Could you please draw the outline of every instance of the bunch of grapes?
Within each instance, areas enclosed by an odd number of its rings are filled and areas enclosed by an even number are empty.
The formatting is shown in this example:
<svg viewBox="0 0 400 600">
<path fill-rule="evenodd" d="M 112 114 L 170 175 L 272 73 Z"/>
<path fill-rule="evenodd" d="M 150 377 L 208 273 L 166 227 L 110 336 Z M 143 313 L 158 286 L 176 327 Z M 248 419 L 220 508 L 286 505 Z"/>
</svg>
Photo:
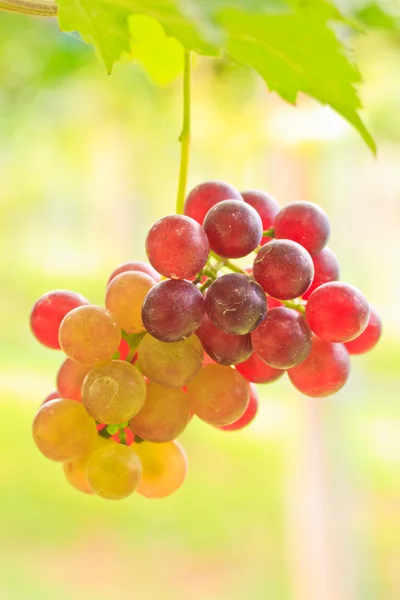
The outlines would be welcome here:
<svg viewBox="0 0 400 600">
<path fill-rule="evenodd" d="M 62 349 L 66 357 L 57 374 L 57 390 L 46 398 L 33 421 L 33 436 L 39 450 L 49 459 L 62 462 L 67 480 L 78 490 L 110 499 L 124 498 L 135 492 L 151 498 L 165 497 L 181 487 L 187 472 L 187 458 L 177 439 L 194 417 L 223 430 L 240 430 L 255 418 L 259 404 L 255 384 L 274 382 L 286 373 L 296 389 L 311 397 L 326 397 L 342 388 L 350 373 L 350 354 L 361 354 L 373 348 L 381 334 L 382 321 L 359 289 L 340 281 L 337 257 L 326 246 L 330 233 L 329 217 L 315 204 L 298 201 L 281 209 L 273 198 L 260 190 L 240 192 L 226 183 L 211 180 L 194 188 L 186 199 L 184 215 L 169 215 L 154 223 L 148 234 L 145 247 L 150 264 L 130 261 L 118 267 L 109 278 L 103 307 L 91 305 L 82 295 L 67 291 L 50 291 L 37 301 L 31 313 L 31 328 L 38 341 L 51 348 Z M 243 270 L 230 260 L 245 257 L 253 253 L 252 264 Z"/>
</svg>

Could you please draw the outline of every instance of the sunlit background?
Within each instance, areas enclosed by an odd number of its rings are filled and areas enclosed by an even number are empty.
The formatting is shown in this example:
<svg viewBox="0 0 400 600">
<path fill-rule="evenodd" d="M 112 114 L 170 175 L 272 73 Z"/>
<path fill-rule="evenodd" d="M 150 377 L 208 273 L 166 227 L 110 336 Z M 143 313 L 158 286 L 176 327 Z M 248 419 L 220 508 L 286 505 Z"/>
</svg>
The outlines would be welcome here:
<svg viewBox="0 0 400 600">
<path fill-rule="evenodd" d="M 122 261 L 145 258 L 144 238 L 154 220 L 175 210 L 181 112 L 180 80 L 165 88 L 156 88 L 138 64 L 123 62 L 109 78 L 94 53 L 74 36 L 59 33 L 55 22 L 0 14 L 0 254 L 1 276 L 0 311 L 0 600 L 106 600 L 113 598 L 160 600 L 397 600 L 400 595 L 400 316 L 400 33 L 380 31 L 360 36 L 355 47 L 365 80 L 362 92 L 366 120 L 380 146 L 375 160 L 356 133 L 334 113 L 303 97 L 295 109 L 267 92 L 265 86 L 248 71 L 219 62 L 197 59 L 194 70 L 193 99 L 193 136 L 190 187 L 206 179 L 224 179 L 241 189 L 255 187 L 270 191 L 282 205 L 300 199 L 319 203 L 330 215 L 333 231 L 330 246 L 341 260 L 342 278 L 360 287 L 384 317 L 384 338 L 372 354 L 353 358 L 352 377 L 342 393 L 324 400 L 308 399 L 296 392 L 285 378 L 269 386 L 259 386 L 262 407 L 255 423 L 241 433 L 220 432 L 196 420 L 180 439 L 189 456 L 190 470 L 186 483 L 175 496 L 156 502 L 137 496 L 116 503 L 82 495 L 68 485 L 59 465 L 46 461 L 34 447 L 29 426 L 41 400 L 55 387 L 55 374 L 63 356 L 38 345 L 29 332 L 29 310 L 38 296 L 51 289 L 73 289 L 101 305 L 109 273 Z"/>
</svg>

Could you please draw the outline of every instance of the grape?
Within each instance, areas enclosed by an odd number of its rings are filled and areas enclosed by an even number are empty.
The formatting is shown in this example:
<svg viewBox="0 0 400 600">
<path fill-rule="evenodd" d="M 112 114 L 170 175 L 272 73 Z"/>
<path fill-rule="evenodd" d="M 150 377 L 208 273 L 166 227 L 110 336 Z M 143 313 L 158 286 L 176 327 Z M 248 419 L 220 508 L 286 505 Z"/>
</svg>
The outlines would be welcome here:
<svg viewBox="0 0 400 600">
<path fill-rule="evenodd" d="M 257 211 L 261 218 L 264 231 L 273 227 L 275 218 L 279 212 L 280 208 L 276 200 L 268 194 L 259 190 L 249 190 L 241 193 L 245 202 L 249 204 Z M 270 241 L 273 238 L 267 237 L 263 237 L 260 243 L 263 245 Z"/>
<path fill-rule="evenodd" d="M 67 357 L 84 365 L 92 365 L 110 360 L 117 350 L 121 339 L 121 333 L 119 325 L 113 315 L 105 309 L 97 306 L 88 305 L 76 308 L 66 315 L 61 324 L 59 332 L 59 337 L 60 345 Z"/>
<path fill-rule="evenodd" d="M 204 355 L 202 345 L 195 334 L 182 341 L 169 343 L 162 342 L 147 334 L 140 343 L 138 350 L 138 365 L 142 373 L 151 380 L 162 385 L 169 387 L 181 387 L 187 384 L 188 381 L 193 378 L 201 368 Z"/>
<path fill-rule="evenodd" d="M 248 406 L 244 414 L 236 421 L 232 424 L 220 427 L 221 430 L 230 431 L 234 431 L 241 430 L 252 422 L 255 418 L 258 411 L 258 407 L 259 403 L 257 391 L 255 384 L 249 384 L 250 393 L 250 397 Z"/>
<path fill-rule="evenodd" d="M 311 295 L 307 302 L 306 313 L 307 322 L 314 333 L 321 339 L 332 342 L 347 342 L 359 336 L 367 326 L 369 318 L 369 303 L 363 294 L 356 288 L 350 284 L 338 282 L 329 282 L 317 288 Z"/>
<path fill-rule="evenodd" d="M 110 443 L 100 447 L 93 452 L 88 460 L 86 472 L 88 482 L 92 491 L 99 496 L 106 499 L 120 499 L 125 498 L 133 493 L 139 485 L 142 474 L 142 466 L 139 458 L 135 451 L 130 447 L 120 444 Z"/>
<path fill-rule="evenodd" d="M 176 491 L 182 484 L 186 477 L 188 468 L 187 457 L 181 445 L 175 441 L 157 444 L 145 441 L 134 446 L 137 453 L 142 464 L 142 478 L 137 490 L 138 493 L 149 498 L 162 498 L 170 495 Z"/>
<path fill-rule="evenodd" d="M 267 296 L 267 303 L 268 309 L 270 309 L 283 306 L 282 302 L 276 299 L 271 296 Z"/>
<path fill-rule="evenodd" d="M 270 383 L 280 378 L 284 374 L 284 370 L 272 368 L 259 358 L 257 354 L 255 352 L 245 361 L 237 365 L 236 364 L 236 369 L 244 376 L 247 381 L 261 384 Z"/>
<path fill-rule="evenodd" d="M 113 361 L 93 367 L 85 378 L 82 388 L 82 402 L 88 413 L 100 423 L 117 424 L 127 421 L 137 414 L 144 404 L 146 393 L 146 387 L 143 377 L 134 366 L 127 362 L 118 360 Z"/>
<path fill-rule="evenodd" d="M 76 489 L 87 494 L 91 494 L 93 493 L 89 485 L 86 474 L 87 463 L 94 450 L 103 445 L 113 443 L 115 443 L 98 435 L 97 436 L 92 448 L 85 455 L 70 461 L 63 463 L 63 469 L 64 473 L 69 483 Z"/>
<path fill-rule="evenodd" d="M 276 239 L 287 239 L 292 240 L 300 244 L 311 254 L 315 254 L 321 251 L 328 241 L 330 234 L 330 225 L 328 216 L 322 208 L 315 204 L 307 202 L 294 202 L 281 210 L 276 217 L 274 225 Z"/>
<path fill-rule="evenodd" d="M 148 275 L 140 272 L 129 271 L 118 275 L 112 280 L 107 289 L 105 303 L 107 308 L 114 316 L 117 320 L 121 329 L 130 334 L 143 332 L 145 329 L 142 320 L 141 312 L 143 302 L 147 294 L 155 284 L 154 279 Z"/>
<path fill-rule="evenodd" d="M 126 272 L 141 272 L 148 275 L 157 282 L 161 280 L 159 273 L 150 265 L 144 262 L 140 261 L 130 261 L 122 264 L 117 267 L 112 273 L 109 278 L 107 285 L 108 286 L 115 277 L 120 274 Z"/>
<path fill-rule="evenodd" d="M 207 214 L 203 224 L 204 231 L 207 235 L 211 249 L 221 257 L 230 258 L 238 258 L 246 256 L 258 246 L 262 238 L 263 231 L 261 218 L 255 209 L 248 204 L 237 200 L 226 200 L 214 206 Z"/>
<path fill-rule="evenodd" d="M 304 317 L 298 312 L 289 308 L 283 307 L 278 307 L 268 311 L 265 321 L 251 334 L 253 348 L 255 352 L 265 363 L 274 368 L 287 370 L 294 367 L 304 361 L 310 352 L 312 343 L 312 336 L 311 331 Z"/>
<path fill-rule="evenodd" d="M 43 405 L 51 401 L 52 400 L 61 398 L 60 397 L 60 395 L 57 389 L 46 396 L 41 405 Z"/>
<path fill-rule="evenodd" d="M 58 372 L 56 383 L 58 391 L 61 397 L 81 401 L 81 389 L 84 380 L 91 367 L 86 365 L 83 365 L 67 358 L 62 364 Z"/>
<path fill-rule="evenodd" d="M 140 411 L 130 422 L 130 426 L 134 433 L 138 435 L 142 439 L 153 442 L 166 442 L 174 439 L 180 435 L 186 427 L 190 420 L 190 407 L 188 399 L 186 395 L 181 389 L 165 387 L 153 382 L 146 382 L 147 391 L 146 398 L 144 405 Z"/>
<path fill-rule="evenodd" d="M 370 306 L 370 315 L 367 327 L 360 336 L 349 342 L 345 343 L 345 346 L 351 356 L 352 355 L 362 354 L 369 351 L 376 345 L 380 338 L 382 331 L 382 320 L 374 307 Z"/>
<path fill-rule="evenodd" d="M 209 244 L 206 235 L 200 225 L 195 220 L 183 215 L 171 215 L 158 220 L 149 231 L 146 241 L 146 251 L 150 262 L 157 271 L 166 277 L 174 279 L 185 279 L 196 275 L 204 266 L 208 260 Z"/>
<path fill-rule="evenodd" d="M 288 371 L 289 378 L 294 386 L 301 392 L 306 395 L 313 397 L 324 397 L 333 394 L 341 389 L 347 381 L 350 371 L 350 362 L 348 352 L 343 344 L 326 342 L 314 336 L 311 351 L 306 360 L 299 365 Z"/>
<path fill-rule="evenodd" d="M 310 287 L 302 296 L 303 300 L 308 300 L 312 292 L 320 286 L 325 283 L 339 279 L 340 271 L 338 260 L 333 252 L 326 246 L 321 252 L 312 256 L 314 267 L 314 278 Z"/>
<path fill-rule="evenodd" d="M 166 280 L 158 284 L 148 292 L 142 307 L 142 320 L 146 329 L 153 337 L 165 342 L 175 342 L 186 338 L 193 334 L 201 323 L 205 309 L 203 296 L 196 286 L 186 280 Z"/>
<path fill-rule="evenodd" d="M 76 458 L 88 452 L 97 434 L 95 422 L 86 412 L 83 406 L 74 400 L 66 399 L 55 399 L 41 406 L 34 419 L 32 430 L 34 440 L 39 450 L 49 459 L 62 462 Z"/>
<path fill-rule="evenodd" d="M 311 284 L 314 273 L 313 261 L 310 255 L 304 248 L 294 241 L 286 240 L 273 240 L 260 249 L 254 261 L 253 270 L 253 274 L 256 281 L 261 285 L 265 292 L 275 298 L 283 300 L 287 300 L 296 298 L 304 294 Z"/>
<path fill-rule="evenodd" d="M 60 349 L 59 338 L 59 330 L 61 322 L 69 312 L 77 307 L 90 304 L 84 297 L 77 293 L 63 290 L 55 290 L 47 293 L 40 297 L 35 304 L 31 312 L 30 321 L 32 332 L 38 341 L 49 348 Z"/>
<path fill-rule="evenodd" d="M 263 290 L 259 285 L 246 275 L 235 273 L 231 273 L 220 277 L 214 281 L 207 291 L 205 305 L 207 314 L 210 319 L 218 328 L 227 333 L 235 335 L 243 335 L 248 333 L 257 327 L 264 320 L 267 309 L 267 304 L 265 294 Z"/>
<path fill-rule="evenodd" d="M 188 397 L 192 411 L 202 420 L 212 425 L 218 426 L 222 426 L 230 424 L 236 421 L 244 414 L 249 402 L 249 385 L 241 374 L 237 371 L 227 366 L 217 365 L 208 365 L 201 370 L 192 381 L 189 382 L 187 390 Z"/>
<path fill-rule="evenodd" d="M 253 353 L 250 334 L 242 335 L 234 335 L 226 333 L 216 327 L 210 320 L 206 314 L 200 327 L 196 332 L 202 344 L 204 349 L 211 358 L 220 364 L 226 365 L 237 364 L 246 360 Z"/>
<path fill-rule="evenodd" d="M 232 199 L 242 201 L 243 199 L 240 193 L 231 185 L 221 181 L 207 181 L 195 187 L 188 195 L 185 202 L 184 214 L 196 220 L 202 226 L 205 217 L 209 210 L 216 204 L 222 201 Z"/>
</svg>

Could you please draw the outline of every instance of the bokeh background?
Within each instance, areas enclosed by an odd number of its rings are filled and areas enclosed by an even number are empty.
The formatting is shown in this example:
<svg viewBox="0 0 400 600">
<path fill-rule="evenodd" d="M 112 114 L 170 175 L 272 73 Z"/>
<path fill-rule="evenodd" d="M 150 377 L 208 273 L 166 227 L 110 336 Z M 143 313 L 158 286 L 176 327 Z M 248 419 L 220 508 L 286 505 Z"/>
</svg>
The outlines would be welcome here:
<svg viewBox="0 0 400 600">
<path fill-rule="evenodd" d="M 341 260 L 342 278 L 360 287 L 382 314 L 385 326 L 384 338 L 372 354 L 354 358 L 352 378 L 340 394 L 324 400 L 307 399 L 296 392 L 286 379 L 260 388 L 261 408 L 255 423 L 241 433 L 220 432 L 195 421 L 181 438 L 189 456 L 190 474 L 179 493 L 162 501 L 149 501 L 139 496 L 115 503 L 81 495 L 67 485 L 59 465 L 46 461 L 33 446 L 30 429 L 32 418 L 43 398 L 53 389 L 61 355 L 39 346 L 29 333 L 29 310 L 38 296 L 51 289 L 73 289 L 101 305 L 109 274 L 120 261 L 145 258 L 144 238 L 155 219 L 174 211 L 178 168 L 181 109 L 180 80 L 165 88 L 155 87 L 138 63 L 124 61 L 109 78 L 94 53 L 76 37 L 59 33 L 55 22 L 0 13 L 0 517 L 0 599 L 5 600 L 101 600 L 130 597 L 145 600 L 397 600 L 400 596 L 400 325 L 398 302 L 400 291 L 400 35 L 390 20 L 356 40 L 356 52 L 366 82 L 362 90 L 366 120 L 380 146 L 375 160 L 354 131 L 334 113 L 303 97 L 295 109 L 267 92 L 265 86 L 248 71 L 219 62 L 197 59 L 194 71 L 193 108 L 193 138 L 190 187 L 205 179 L 222 178 L 241 188 L 265 188 L 283 204 L 303 198 L 321 204 L 331 216 L 333 233 L 330 245 Z"/>
</svg>

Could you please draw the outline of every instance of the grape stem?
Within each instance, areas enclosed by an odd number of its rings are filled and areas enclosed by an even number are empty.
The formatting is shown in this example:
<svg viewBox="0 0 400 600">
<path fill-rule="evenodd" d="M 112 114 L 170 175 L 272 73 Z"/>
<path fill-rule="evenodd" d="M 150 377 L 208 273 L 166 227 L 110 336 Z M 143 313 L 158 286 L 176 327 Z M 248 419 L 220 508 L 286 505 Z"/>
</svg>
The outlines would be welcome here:
<svg viewBox="0 0 400 600">
<path fill-rule="evenodd" d="M 305 305 L 294 300 L 281 300 L 282 304 L 286 307 L 295 310 L 301 314 L 305 314 Z"/>
<path fill-rule="evenodd" d="M 270 229 L 263 231 L 263 232 L 262 236 L 265 237 L 275 238 L 275 232 L 274 228 L 270 228 Z"/>
<path fill-rule="evenodd" d="M 26 0 L 0 0 L 0 10 L 17 13 L 39 16 L 56 17 L 57 15 L 57 6 L 52 0 L 39 2 Z"/>
<path fill-rule="evenodd" d="M 176 209 L 176 214 L 183 214 L 188 175 L 191 132 L 191 58 L 190 51 L 185 50 L 184 55 L 183 91 L 183 121 L 182 130 L 179 139 L 181 146 L 180 164 L 178 190 L 177 196 Z"/>
<path fill-rule="evenodd" d="M 225 259 L 219 256 L 215 253 L 212 251 L 210 251 L 210 256 L 217 260 L 221 268 L 225 267 L 232 271 L 237 273 L 246 274 L 242 269 L 233 263 L 228 259 Z"/>
</svg>

